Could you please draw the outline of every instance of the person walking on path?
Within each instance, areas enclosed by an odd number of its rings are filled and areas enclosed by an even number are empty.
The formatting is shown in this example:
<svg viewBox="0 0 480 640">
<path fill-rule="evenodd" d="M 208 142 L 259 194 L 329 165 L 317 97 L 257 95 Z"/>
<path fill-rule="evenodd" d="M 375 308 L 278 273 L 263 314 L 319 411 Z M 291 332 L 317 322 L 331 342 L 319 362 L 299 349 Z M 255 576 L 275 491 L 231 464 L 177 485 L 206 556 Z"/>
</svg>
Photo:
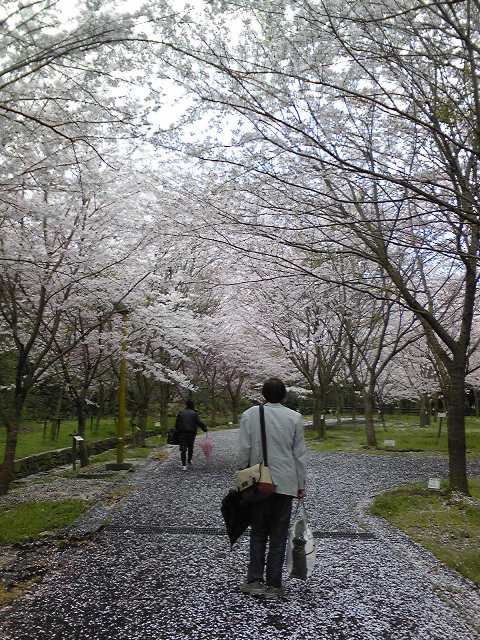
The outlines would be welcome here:
<svg viewBox="0 0 480 640">
<path fill-rule="evenodd" d="M 194 444 L 198 427 L 199 427 L 206 433 L 208 430 L 207 426 L 201 421 L 195 408 L 192 400 L 186 400 L 186 408 L 177 414 L 175 426 L 178 436 L 181 458 L 181 462 L 183 470 L 187 470 L 187 461 L 190 466 L 192 463 Z"/>
<path fill-rule="evenodd" d="M 303 417 L 298 413 L 280 404 L 286 397 L 286 387 L 279 378 L 270 378 L 263 384 L 262 393 L 266 401 L 264 406 L 265 426 L 268 455 L 268 464 L 276 492 L 260 502 L 251 505 L 250 518 L 251 529 L 250 538 L 250 556 L 246 582 L 239 587 L 243 593 L 262 596 L 270 600 L 282 599 L 282 573 L 291 514 L 293 498 L 303 499 L 305 489 L 305 467 L 306 449 L 304 435 Z M 259 408 L 255 405 L 242 414 L 240 422 L 239 449 L 238 460 L 239 468 L 246 468 L 263 461 Z"/>
</svg>

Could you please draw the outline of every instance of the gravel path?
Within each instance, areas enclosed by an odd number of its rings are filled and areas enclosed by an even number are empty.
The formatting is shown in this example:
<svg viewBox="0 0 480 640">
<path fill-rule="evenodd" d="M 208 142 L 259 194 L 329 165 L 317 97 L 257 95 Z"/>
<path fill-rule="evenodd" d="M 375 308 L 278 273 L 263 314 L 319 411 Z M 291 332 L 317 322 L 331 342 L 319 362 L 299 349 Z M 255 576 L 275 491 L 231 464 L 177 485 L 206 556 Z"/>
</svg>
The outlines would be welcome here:
<svg viewBox="0 0 480 640">
<path fill-rule="evenodd" d="M 343 454 L 312 454 L 309 463 L 308 505 L 314 529 L 327 534 L 335 532 L 342 537 L 319 538 L 315 575 L 306 583 L 287 579 L 285 585 L 288 596 L 287 603 L 267 603 L 238 593 L 238 584 L 244 577 L 249 543 L 245 537 L 231 553 L 225 536 L 161 531 L 161 527 L 222 528 L 219 504 L 229 485 L 234 466 L 235 431 L 215 433 L 214 461 L 207 465 L 198 447 L 193 468 L 183 472 L 175 455 L 163 463 L 151 461 L 142 470 L 130 476 L 134 491 L 110 514 L 111 524 L 91 542 L 60 552 L 45 580 L 10 607 L 0 611 L 0 639 L 5 640 L 188 640 L 257 640 L 266 636 L 271 639 L 326 640 L 470 640 L 480 639 L 480 597 L 477 589 L 386 524 L 365 515 L 362 506 L 370 496 L 390 486 L 447 472 L 443 460 L 434 457 L 378 456 Z M 375 539 L 355 539 L 355 533 L 364 530 L 374 534 Z"/>
</svg>

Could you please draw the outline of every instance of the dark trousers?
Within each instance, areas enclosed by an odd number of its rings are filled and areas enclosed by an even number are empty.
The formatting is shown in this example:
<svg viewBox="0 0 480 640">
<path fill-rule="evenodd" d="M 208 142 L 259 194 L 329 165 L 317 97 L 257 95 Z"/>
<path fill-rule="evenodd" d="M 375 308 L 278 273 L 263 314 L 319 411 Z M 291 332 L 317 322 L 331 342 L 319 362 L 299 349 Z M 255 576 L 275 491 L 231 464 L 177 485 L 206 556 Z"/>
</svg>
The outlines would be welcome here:
<svg viewBox="0 0 480 640">
<path fill-rule="evenodd" d="M 281 587 L 282 579 L 282 572 L 292 507 L 292 496 L 274 494 L 264 501 L 251 506 L 250 560 L 248 568 L 247 578 L 248 582 L 258 581 L 263 582 L 265 565 L 266 563 L 266 585 Z M 268 556 L 267 553 L 267 541 L 268 543 Z"/>
<path fill-rule="evenodd" d="M 188 462 L 190 463 L 192 460 L 194 445 L 196 434 L 192 433 L 182 433 L 180 437 L 180 447 L 181 461 L 183 466 L 185 466 L 187 462 L 187 453 L 188 455 Z"/>
</svg>

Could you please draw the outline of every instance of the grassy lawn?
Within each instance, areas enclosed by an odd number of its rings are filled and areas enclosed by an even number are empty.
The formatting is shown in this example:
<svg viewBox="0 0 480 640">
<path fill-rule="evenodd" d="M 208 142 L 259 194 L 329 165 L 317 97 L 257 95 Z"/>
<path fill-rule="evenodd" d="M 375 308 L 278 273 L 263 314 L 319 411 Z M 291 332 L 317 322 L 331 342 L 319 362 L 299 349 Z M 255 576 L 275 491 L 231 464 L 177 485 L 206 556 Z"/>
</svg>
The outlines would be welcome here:
<svg viewBox="0 0 480 640">
<path fill-rule="evenodd" d="M 89 502 L 77 499 L 72 500 L 36 502 L 26 503 L 7 509 L 0 510 L 0 544 L 13 543 L 36 537 L 41 532 L 54 530 L 67 525 L 71 523 L 89 507 Z"/>
<path fill-rule="evenodd" d="M 70 447 L 72 442 L 71 434 L 77 432 L 77 421 L 73 420 L 62 420 L 58 439 L 52 440 L 50 436 L 50 425 L 47 424 L 46 437 L 43 437 L 44 426 L 42 422 L 26 421 L 19 434 L 16 456 L 17 459 L 41 452 Z M 117 436 L 114 419 L 106 417 L 100 422 L 98 429 L 92 430 L 88 425 L 86 433 L 86 440 L 91 442 Z M 148 449 L 143 450 L 138 448 L 129 452 L 129 457 L 134 458 L 147 457 L 149 453 Z M 6 432 L 0 426 L 0 459 L 3 458 Z M 230 425 L 225 421 L 212 431 L 239 427 L 237 425 Z M 174 426 L 176 416 L 169 416 L 169 427 Z M 109 455 L 104 460 L 113 460 L 115 456 Z M 151 420 L 147 428 L 153 428 L 153 420 Z M 129 428 L 126 435 L 130 434 Z M 203 436 L 203 431 L 198 433 Z M 204 421 L 209 423 L 205 417 Z M 163 440 L 160 444 L 164 444 Z"/>
<path fill-rule="evenodd" d="M 17 447 L 16 459 L 19 459 L 33 454 L 56 449 L 65 448 L 71 446 L 72 441 L 71 434 L 76 432 L 77 428 L 77 424 L 75 420 L 64 420 L 61 424 L 59 438 L 55 440 L 50 439 L 50 430 L 48 426 L 46 437 L 43 439 L 43 423 L 26 423 L 26 426 L 20 431 Z M 87 427 L 86 438 L 87 441 L 94 441 L 101 440 L 116 436 L 115 424 L 113 418 L 106 418 L 100 422 L 99 429 L 94 431 Z M 6 433 L 4 429 L 0 429 L 0 457 L 3 457 Z"/>
<path fill-rule="evenodd" d="M 166 438 L 163 436 L 153 436 L 145 440 L 146 447 L 126 447 L 125 452 L 125 460 L 134 459 L 147 458 L 152 452 L 153 448 L 162 446 L 166 442 Z M 116 449 L 111 449 L 93 456 L 90 456 L 89 460 L 91 464 L 111 462 L 115 461 L 116 457 Z"/>
<path fill-rule="evenodd" d="M 470 480 L 470 490 L 476 500 L 463 497 L 458 494 L 448 495 L 445 491 L 437 492 L 431 491 L 418 484 L 401 487 L 377 496 L 371 508 L 371 513 L 387 520 L 410 536 L 414 540 L 429 550 L 444 563 L 480 585 L 480 502 L 480 478 Z"/>
<path fill-rule="evenodd" d="M 437 438 L 438 426 L 434 423 L 429 427 L 419 428 L 418 416 L 401 415 L 386 417 L 386 430 L 380 422 L 376 426 L 378 449 L 383 453 L 387 451 L 415 451 L 447 454 L 447 432 L 445 419 L 442 428 L 441 438 Z M 318 441 L 316 433 L 310 429 L 306 431 L 306 438 L 311 448 L 317 451 L 346 451 L 351 452 L 366 451 L 366 442 L 363 423 L 356 425 L 348 424 L 328 427 L 326 440 Z M 469 416 L 466 420 L 467 452 L 472 457 L 480 457 L 480 419 Z M 395 447 L 390 447 L 385 445 L 383 440 L 395 440 Z"/>
</svg>

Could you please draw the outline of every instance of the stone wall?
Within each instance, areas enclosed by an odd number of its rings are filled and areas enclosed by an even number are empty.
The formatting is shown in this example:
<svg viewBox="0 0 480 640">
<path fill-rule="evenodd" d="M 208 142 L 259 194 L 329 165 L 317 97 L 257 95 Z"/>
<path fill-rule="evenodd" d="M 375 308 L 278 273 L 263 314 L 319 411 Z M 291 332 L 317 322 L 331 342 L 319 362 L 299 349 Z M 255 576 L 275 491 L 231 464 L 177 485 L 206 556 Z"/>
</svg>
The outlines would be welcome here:
<svg viewBox="0 0 480 640">
<path fill-rule="evenodd" d="M 72 463 L 72 448 L 70 447 L 40 453 L 16 460 L 14 464 L 14 468 L 15 478 L 19 478 L 43 471 L 46 471 L 55 467 L 70 464 Z M 104 440 L 94 441 L 87 443 L 89 455 L 95 455 L 116 447 L 117 443 L 117 438 L 113 437 Z M 147 437 L 161 434 L 159 429 L 154 429 L 147 432 Z M 132 441 L 132 436 L 128 435 L 125 439 L 128 443 Z"/>
</svg>

